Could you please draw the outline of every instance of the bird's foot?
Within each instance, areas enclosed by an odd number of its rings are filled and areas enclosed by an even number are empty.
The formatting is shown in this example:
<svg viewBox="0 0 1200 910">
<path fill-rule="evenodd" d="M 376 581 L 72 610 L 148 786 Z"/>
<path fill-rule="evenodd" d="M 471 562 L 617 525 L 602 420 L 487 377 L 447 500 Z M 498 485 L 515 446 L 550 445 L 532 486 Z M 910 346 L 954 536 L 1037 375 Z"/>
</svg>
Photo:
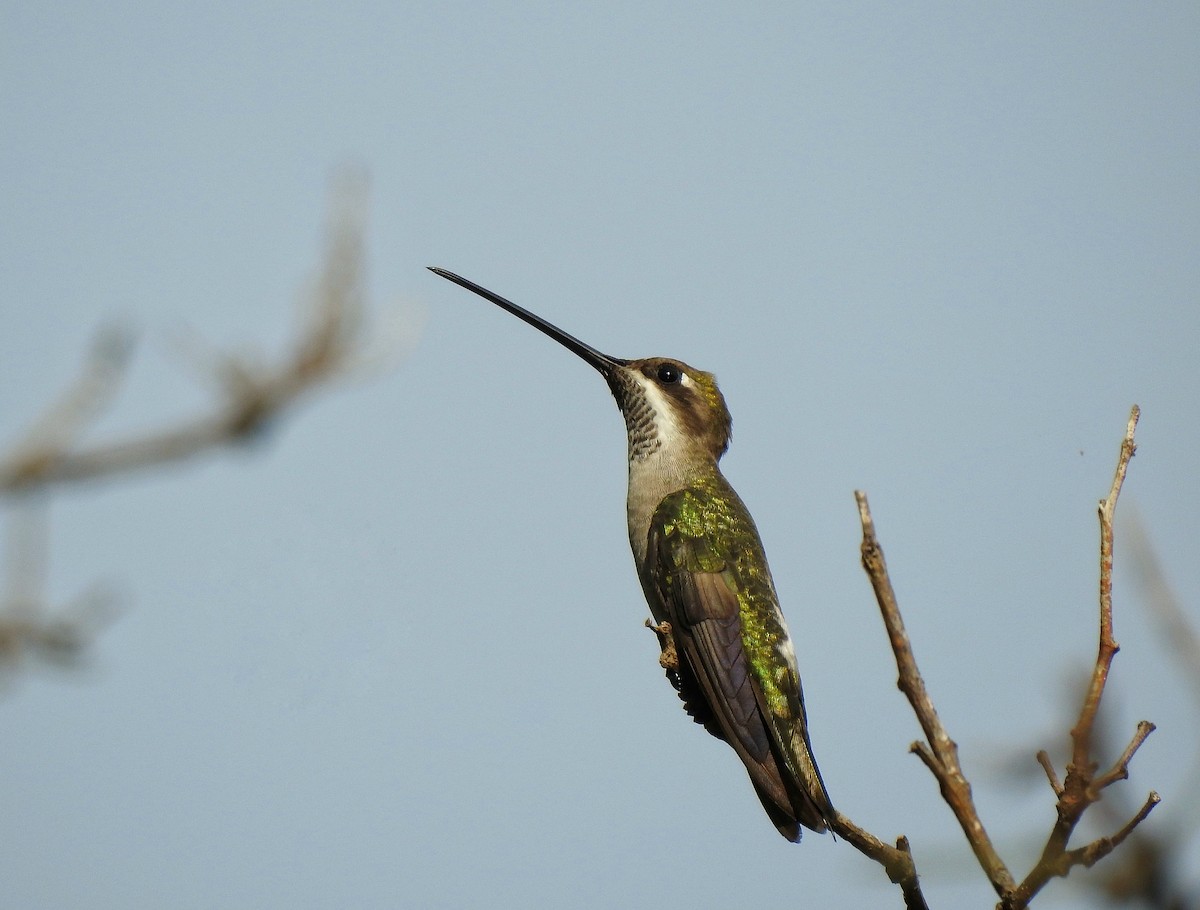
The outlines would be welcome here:
<svg viewBox="0 0 1200 910">
<path fill-rule="evenodd" d="M 672 633 L 670 622 L 665 622 L 655 625 L 651 619 L 647 619 L 644 624 L 655 633 L 660 645 L 661 652 L 659 660 L 660 666 L 671 673 L 679 670 L 679 659 Z"/>
</svg>

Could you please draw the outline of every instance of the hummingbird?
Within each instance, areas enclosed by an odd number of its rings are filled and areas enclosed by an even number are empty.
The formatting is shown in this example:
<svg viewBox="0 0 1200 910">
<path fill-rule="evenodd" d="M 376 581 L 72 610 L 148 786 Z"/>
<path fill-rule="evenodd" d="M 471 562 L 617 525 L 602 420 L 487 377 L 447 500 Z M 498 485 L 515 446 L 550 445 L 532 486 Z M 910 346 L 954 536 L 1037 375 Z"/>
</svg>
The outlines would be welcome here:
<svg viewBox="0 0 1200 910">
<path fill-rule="evenodd" d="M 736 751 L 768 816 L 785 839 L 798 843 L 803 826 L 820 833 L 829 828 L 834 812 L 812 752 L 796 658 L 756 526 L 746 507 L 717 465 L 731 441 L 731 416 L 713 375 L 670 357 L 623 359 L 604 354 L 520 306 L 467 279 L 437 267 L 429 270 L 480 296 L 546 334 L 596 369 L 605 379 L 625 420 L 628 440 L 627 530 L 639 578 L 654 621 L 645 623 L 658 635 L 661 665 L 691 718 Z"/>
</svg>

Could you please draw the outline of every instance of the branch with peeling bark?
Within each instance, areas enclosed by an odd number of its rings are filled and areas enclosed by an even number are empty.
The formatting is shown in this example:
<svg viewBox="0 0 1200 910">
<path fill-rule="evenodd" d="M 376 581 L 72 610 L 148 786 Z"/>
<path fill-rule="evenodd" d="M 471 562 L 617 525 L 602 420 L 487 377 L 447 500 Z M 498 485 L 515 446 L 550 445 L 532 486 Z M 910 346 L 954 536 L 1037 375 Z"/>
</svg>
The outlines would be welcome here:
<svg viewBox="0 0 1200 910">
<path fill-rule="evenodd" d="M 45 564 L 45 525 L 30 518 L 47 495 L 68 484 L 118 476 L 184 460 L 255 437 L 311 391 L 363 366 L 368 354 L 364 326 L 363 248 L 365 197 L 360 181 L 343 180 L 335 190 L 323 266 L 290 350 L 275 364 L 260 363 L 232 353 L 209 354 L 205 362 L 221 396 L 213 409 L 134 437 L 91 444 L 79 442 L 117 396 L 134 348 L 128 332 L 110 329 L 100 333 L 77 379 L 6 454 L 0 454 L 0 497 L 18 501 L 10 516 L 6 587 L 0 594 L 0 665 L 10 665 L 27 652 L 67 662 L 81 651 L 99 627 L 96 617 L 110 615 L 109 597 L 87 596 L 72 608 L 57 611 L 47 606 L 41 583 L 30 583 L 25 566 Z"/>
<path fill-rule="evenodd" d="M 1117 645 L 1112 632 L 1113 513 L 1134 449 L 1134 433 L 1140 410 L 1135 406 L 1131 413 L 1109 496 L 1100 503 L 1100 643 L 1094 671 L 1077 721 L 1070 733 L 1073 749 L 1064 780 L 1060 782 L 1046 752 L 1037 755 L 1057 799 L 1057 816 L 1039 861 L 1021 881 L 1017 882 L 989 837 L 973 801 L 970 784 L 960 765 L 957 747 L 941 721 L 921 675 L 899 609 L 865 493 L 855 492 L 863 535 L 861 550 L 863 566 L 871 582 L 897 664 L 899 685 L 913 709 L 927 740 L 914 743 L 911 748 L 936 778 L 943 798 L 958 822 L 981 867 L 999 897 L 999 910 L 1022 910 L 1052 877 L 1067 875 L 1074 866 L 1090 867 L 1120 845 L 1160 801 L 1152 791 L 1138 812 L 1113 834 L 1072 849 L 1067 844 L 1086 808 L 1100 800 L 1103 789 L 1128 777 L 1129 762 L 1155 727 L 1144 720 L 1123 753 L 1107 771 L 1097 774 L 1099 766 L 1090 751 L 1093 727 Z M 858 842 L 845 835 L 856 848 L 885 865 L 889 872 L 899 867 L 894 858 L 878 850 L 878 840 Z M 916 879 L 906 839 L 897 842 L 906 857 L 913 887 L 903 887 L 907 907 L 924 905 L 912 903 Z"/>
</svg>

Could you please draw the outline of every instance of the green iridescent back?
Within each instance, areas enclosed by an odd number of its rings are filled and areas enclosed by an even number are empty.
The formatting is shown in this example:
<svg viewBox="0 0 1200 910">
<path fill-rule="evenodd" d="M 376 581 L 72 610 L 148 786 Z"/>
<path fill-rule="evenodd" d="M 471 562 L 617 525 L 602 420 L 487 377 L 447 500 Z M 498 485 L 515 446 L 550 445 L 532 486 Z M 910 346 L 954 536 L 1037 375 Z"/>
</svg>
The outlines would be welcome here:
<svg viewBox="0 0 1200 910">
<path fill-rule="evenodd" d="M 791 648 L 766 558 L 754 521 L 738 495 L 719 473 L 707 478 L 698 479 L 689 487 L 672 494 L 662 501 L 652 523 L 665 543 L 675 537 L 680 545 L 661 546 L 658 552 L 669 555 L 670 563 L 658 567 L 664 582 L 670 586 L 671 576 L 680 571 L 721 573 L 737 598 L 741 622 L 743 646 L 771 713 L 783 720 L 804 709 L 788 693 L 799 691 L 799 682 L 787 657 Z"/>
<path fill-rule="evenodd" d="M 812 755 L 801 687 L 794 654 L 758 533 L 749 512 L 719 471 L 693 478 L 688 486 L 664 497 L 651 522 L 648 553 L 653 594 L 671 627 L 674 646 L 680 655 L 679 688 L 690 713 L 710 730 L 730 742 L 746 764 L 762 802 L 785 837 L 799 838 L 794 819 L 815 830 L 825 830 L 833 809 Z"/>
</svg>

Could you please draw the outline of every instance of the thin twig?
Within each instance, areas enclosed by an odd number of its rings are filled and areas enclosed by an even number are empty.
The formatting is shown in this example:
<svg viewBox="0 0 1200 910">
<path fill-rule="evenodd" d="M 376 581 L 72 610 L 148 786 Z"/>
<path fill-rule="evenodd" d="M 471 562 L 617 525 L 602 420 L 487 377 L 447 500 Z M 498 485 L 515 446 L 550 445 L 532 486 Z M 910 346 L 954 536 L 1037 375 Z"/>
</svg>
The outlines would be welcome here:
<svg viewBox="0 0 1200 910">
<path fill-rule="evenodd" d="M 1050 758 L 1046 750 L 1039 750 L 1036 756 L 1038 762 L 1046 774 L 1053 791 L 1056 796 L 1061 796 L 1063 791 L 1062 785 L 1054 768 Z"/>
<path fill-rule="evenodd" d="M 1079 865 L 1089 868 L 1121 844 L 1161 801 L 1161 797 L 1152 790 L 1146 800 L 1136 814 L 1120 829 L 1112 835 L 1100 838 L 1084 846 L 1067 852 L 1060 864 L 1063 870 L 1061 874 L 1065 876 L 1071 867 Z"/>
<path fill-rule="evenodd" d="M 1109 495 L 1098 505 L 1101 530 L 1099 590 L 1100 630 L 1098 654 L 1092 676 L 1077 723 L 1071 732 L 1073 746 L 1071 762 L 1068 766 L 1068 776 L 1073 766 L 1080 773 L 1090 762 L 1089 753 L 1090 737 L 1113 658 L 1120 647 L 1113 637 L 1112 615 L 1113 521 L 1117 500 L 1125 479 L 1129 463 L 1135 452 L 1134 433 L 1140 414 L 1140 410 L 1136 405 L 1132 408 Z"/>
<path fill-rule="evenodd" d="M 1148 737 L 1157 727 L 1151 722 L 1142 720 L 1138 723 L 1136 732 L 1126 749 L 1108 772 L 1094 779 L 1093 788 L 1097 793 L 1119 780 L 1125 780 L 1129 778 L 1128 766 L 1134 755 Z"/>
</svg>

